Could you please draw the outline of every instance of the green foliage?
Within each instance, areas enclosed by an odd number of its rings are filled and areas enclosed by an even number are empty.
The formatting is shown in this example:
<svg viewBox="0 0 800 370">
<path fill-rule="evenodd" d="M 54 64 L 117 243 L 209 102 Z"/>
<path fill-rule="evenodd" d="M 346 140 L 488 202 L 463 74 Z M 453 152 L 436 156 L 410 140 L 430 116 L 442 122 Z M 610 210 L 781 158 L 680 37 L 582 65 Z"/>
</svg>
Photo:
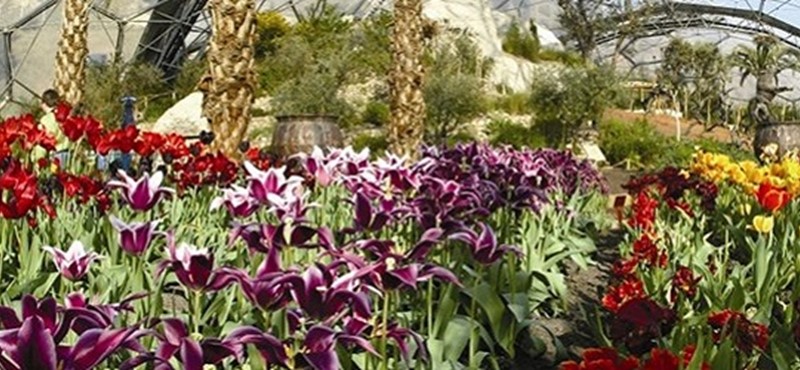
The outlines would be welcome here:
<svg viewBox="0 0 800 370">
<path fill-rule="evenodd" d="M 628 160 L 634 163 L 647 164 L 654 164 L 666 149 L 667 139 L 656 132 L 646 121 L 626 122 L 612 120 L 607 122 L 602 122 L 599 127 L 599 145 L 610 164 L 616 164 Z"/>
<path fill-rule="evenodd" d="M 376 136 L 368 134 L 361 134 L 353 138 L 352 145 L 355 151 L 360 151 L 368 147 L 373 155 L 382 155 L 388 148 L 389 144 L 386 135 L 382 135 Z"/>
<path fill-rule="evenodd" d="M 711 43 L 699 43 L 693 44 L 676 38 L 672 40 L 664 50 L 664 57 L 661 68 L 658 72 L 658 81 L 677 96 L 686 116 L 703 122 L 705 127 L 709 129 L 727 122 L 727 105 L 725 104 L 726 84 L 729 68 L 728 64 L 717 46 Z"/>
<path fill-rule="evenodd" d="M 518 149 L 527 147 L 532 149 L 546 146 L 546 141 L 538 129 L 533 127 L 529 127 L 506 120 L 495 120 L 490 122 L 488 127 L 489 131 L 489 142 L 495 146 L 508 145 Z"/>
<path fill-rule="evenodd" d="M 107 127 L 115 127 L 121 124 L 123 110 L 121 100 L 127 94 L 141 99 L 145 97 L 162 94 L 168 88 L 163 81 L 163 75 L 161 71 L 147 64 L 135 64 L 131 65 L 119 64 L 108 64 L 97 66 L 88 66 L 87 71 L 85 94 L 83 103 L 86 110 L 106 124 Z"/>
<path fill-rule="evenodd" d="M 475 141 L 475 138 L 468 133 L 464 132 L 458 132 L 447 137 L 447 145 L 452 147 L 458 144 L 469 143 Z"/>
<path fill-rule="evenodd" d="M 426 103 L 426 137 L 429 142 L 441 144 L 446 142 L 447 136 L 456 130 L 462 124 L 485 112 L 487 107 L 484 91 L 484 77 L 490 72 L 492 64 L 490 60 L 482 57 L 476 44 L 464 34 L 455 36 L 452 41 L 435 47 L 427 53 L 426 58 L 429 73 L 423 92 Z"/>
<path fill-rule="evenodd" d="M 491 101 L 491 109 L 508 113 L 514 115 L 523 115 L 533 113 L 530 104 L 530 94 L 525 92 L 518 93 L 502 94 Z"/>
<path fill-rule="evenodd" d="M 256 22 L 256 30 L 257 40 L 255 49 L 256 51 L 256 57 L 262 57 L 274 54 L 279 48 L 278 40 L 282 37 L 290 32 L 291 27 L 285 18 L 279 12 L 273 11 L 269 11 L 258 14 Z"/>
<path fill-rule="evenodd" d="M 600 147 L 610 163 L 615 164 L 628 160 L 635 167 L 649 169 L 655 169 L 667 166 L 686 167 L 691 163 L 693 154 L 699 149 L 708 152 L 725 154 L 736 160 L 754 160 L 753 154 L 738 148 L 730 144 L 726 144 L 712 139 L 702 139 L 678 141 L 674 138 L 664 136 L 655 131 L 646 121 L 638 121 L 633 123 L 616 121 L 608 121 L 600 124 Z"/>
<path fill-rule="evenodd" d="M 536 82 L 533 87 L 531 95 L 531 105 L 536 113 L 536 124 L 547 139 L 548 146 L 563 146 L 574 137 L 577 130 L 583 125 L 590 121 L 598 122 L 605 109 L 609 107 L 619 94 L 620 87 L 613 71 L 606 67 L 588 67 L 577 69 L 566 69 L 560 72 L 558 76 L 550 76 Z"/>
<path fill-rule="evenodd" d="M 391 113 L 389 105 L 383 102 L 379 101 L 370 101 L 367 105 L 362 115 L 362 122 L 376 126 L 385 126 L 389 122 Z"/>
<path fill-rule="evenodd" d="M 557 62 L 570 67 L 577 67 L 585 65 L 585 61 L 581 55 L 573 51 L 552 49 L 553 48 L 544 48 L 539 52 L 538 57 L 539 61 Z"/>
<path fill-rule="evenodd" d="M 533 62 L 535 62 L 539 60 L 540 42 L 536 30 L 535 24 L 531 20 L 530 27 L 530 32 L 523 31 L 516 19 L 511 25 L 504 38 L 502 47 L 505 52 L 515 55 Z"/>
</svg>

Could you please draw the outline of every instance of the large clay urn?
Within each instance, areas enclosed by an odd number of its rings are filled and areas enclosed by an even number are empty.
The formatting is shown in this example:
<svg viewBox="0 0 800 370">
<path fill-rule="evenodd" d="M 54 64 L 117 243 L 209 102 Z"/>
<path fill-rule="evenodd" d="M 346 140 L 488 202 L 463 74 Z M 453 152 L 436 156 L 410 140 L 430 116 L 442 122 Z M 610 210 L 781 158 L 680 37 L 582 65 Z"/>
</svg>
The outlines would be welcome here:
<svg viewBox="0 0 800 370">
<path fill-rule="evenodd" d="M 757 158 L 760 158 L 766 147 L 771 144 L 775 145 L 777 150 L 776 154 L 781 157 L 790 152 L 795 151 L 800 151 L 800 125 L 793 123 L 779 123 L 771 125 L 757 128 L 753 144 L 754 150 Z"/>
<path fill-rule="evenodd" d="M 285 115 L 283 116 L 276 116 L 277 124 L 272 136 L 272 149 L 274 153 L 283 156 L 289 156 L 299 153 L 310 153 L 316 145 L 323 149 L 341 147 L 343 146 L 343 135 L 337 124 L 337 117 L 326 115 Z"/>
</svg>

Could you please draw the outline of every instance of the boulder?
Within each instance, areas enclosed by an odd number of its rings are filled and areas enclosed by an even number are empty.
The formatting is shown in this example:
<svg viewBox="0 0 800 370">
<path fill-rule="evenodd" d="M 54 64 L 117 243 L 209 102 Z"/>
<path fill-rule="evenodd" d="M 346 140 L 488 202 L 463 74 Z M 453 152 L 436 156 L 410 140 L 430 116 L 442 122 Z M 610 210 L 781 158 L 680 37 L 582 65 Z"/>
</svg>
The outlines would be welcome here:
<svg viewBox="0 0 800 370">
<path fill-rule="evenodd" d="M 164 134 L 169 133 L 176 133 L 185 136 L 190 136 L 197 135 L 202 131 L 210 131 L 210 127 L 207 119 L 203 117 L 202 110 L 203 94 L 200 92 L 194 92 L 184 98 L 166 111 L 156 122 L 152 127 L 151 131 Z"/>
</svg>

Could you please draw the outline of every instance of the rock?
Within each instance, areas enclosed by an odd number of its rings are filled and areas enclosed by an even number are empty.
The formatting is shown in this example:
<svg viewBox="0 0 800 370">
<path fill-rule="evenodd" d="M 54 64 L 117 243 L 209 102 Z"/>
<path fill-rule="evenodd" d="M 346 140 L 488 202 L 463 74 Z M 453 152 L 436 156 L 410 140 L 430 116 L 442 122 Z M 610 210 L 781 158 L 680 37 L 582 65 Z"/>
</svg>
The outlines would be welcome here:
<svg viewBox="0 0 800 370">
<path fill-rule="evenodd" d="M 208 121 L 202 115 L 202 108 L 203 94 L 199 92 L 195 92 L 190 94 L 165 112 L 156 122 L 151 129 L 151 131 L 164 134 L 169 133 L 177 133 L 184 136 L 198 135 L 202 131 L 209 131 L 210 127 Z"/>
</svg>

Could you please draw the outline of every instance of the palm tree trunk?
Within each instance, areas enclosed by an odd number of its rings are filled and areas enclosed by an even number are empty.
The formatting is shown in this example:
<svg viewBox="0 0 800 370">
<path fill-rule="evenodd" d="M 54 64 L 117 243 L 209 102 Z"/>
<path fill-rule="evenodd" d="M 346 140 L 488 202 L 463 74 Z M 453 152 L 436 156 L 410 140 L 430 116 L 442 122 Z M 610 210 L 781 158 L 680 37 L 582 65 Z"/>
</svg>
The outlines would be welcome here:
<svg viewBox="0 0 800 370">
<path fill-rule="evenodd" d="M 74 106 L 82 101 L 84 92 L 86 58 L 88 54 L 87 36 L 88 30 L 88 11 L 91 0 L 66 0 L 63 5 L 64 15 L 56 58 L 55 79 L 55 88 L 64 100 Z"/>
<path fill-rule="evenodd" d="M 244 140 L 251 117 L 251 107 L 254 97 L 255 84 L 254 63 L 254 42 L 256 23 L 256 6 L 254 0 L 210 0 L 210 6 L 212 17 L 212 34 L 208 54 L 210 82 L 208 88 L 208 96 L 205 104 L 205 112 L 210 121 L 211 128 L 215 135 L 215 140 L 212 149 L 222 152 L 232 158 L 239 158 L 238 146 Z"/>
<path fill-rule="evenodd" d="M 424 131 L 425 104 L 422 90 L 424 75 L 421 59 L 423 50 L 423 33 L 422 0 L 395 0 L 394 11 L 394 24 L 392 40 L 393 66 L 390 76 L 391 104 L 392 115 L 389 130 L 390 149 L 393 153 L 414 159 L 418 157 Z"/>
</svg>

